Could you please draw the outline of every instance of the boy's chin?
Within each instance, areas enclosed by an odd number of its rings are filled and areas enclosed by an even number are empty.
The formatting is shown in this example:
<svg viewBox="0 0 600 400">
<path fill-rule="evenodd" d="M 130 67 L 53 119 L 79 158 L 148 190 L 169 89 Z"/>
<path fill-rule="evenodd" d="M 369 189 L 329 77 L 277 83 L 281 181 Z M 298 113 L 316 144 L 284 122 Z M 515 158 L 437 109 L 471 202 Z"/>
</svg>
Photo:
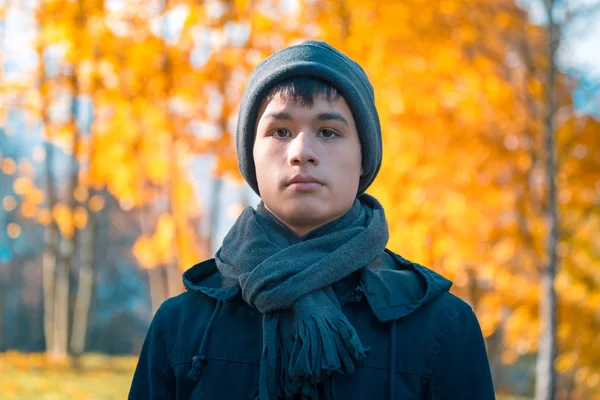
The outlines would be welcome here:
<svg viewBox="0 0 600 400">
<path fill-rule="evenodd" d="M 299 227 L 315 228 L 331 221 L 336 217 L 325 212 L 322 208 L 312 207 L 305 207 L 297 209 L 287 210 L 283 213 L 282 218 L 286 223 Z"/>
<path fill-rule="evenodd" d="M 281 213 L 289 220 L 310 219 L 310 220 L 319 219 L 322 214 L 325 219 L 325 215 L 330 208 L 329 206 L 318 199 L 305 197 L 301 198 L 285 199 L 285 207 L 280 208 Z"/>
</svg>

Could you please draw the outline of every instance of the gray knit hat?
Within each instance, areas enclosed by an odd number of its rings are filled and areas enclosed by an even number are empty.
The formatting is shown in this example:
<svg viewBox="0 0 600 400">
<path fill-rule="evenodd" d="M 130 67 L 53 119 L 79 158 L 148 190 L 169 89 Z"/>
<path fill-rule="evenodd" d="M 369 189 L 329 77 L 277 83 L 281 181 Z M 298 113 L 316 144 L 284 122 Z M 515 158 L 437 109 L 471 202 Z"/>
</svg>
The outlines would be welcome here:
<svg viewBox="0 0 600 400">
<path fill-rule="evenodd" d="M 361 145 L 363 174 L 360 178 L 357 196 L 365 192 L 375 178 L 380 168 L 382 160 L 382 143 L 380 123 L 374 100 L 374 91 L 363 69 L 354 61 L 325 42 L 310 40 L 297 45 L 288 47 L 276 52 L 264 60 L 255 69 L 248 80 L 239 108 L 236 142 L 239 168 L 242 175 L 255 192 L 260 196 L 256 175 L 253 153 L 256 119 L 262 100 L 277 83 L 292 77 L 305 76 L 319 78 L 331 84 L 345 99 L 355 119 Z"/>
</svg>

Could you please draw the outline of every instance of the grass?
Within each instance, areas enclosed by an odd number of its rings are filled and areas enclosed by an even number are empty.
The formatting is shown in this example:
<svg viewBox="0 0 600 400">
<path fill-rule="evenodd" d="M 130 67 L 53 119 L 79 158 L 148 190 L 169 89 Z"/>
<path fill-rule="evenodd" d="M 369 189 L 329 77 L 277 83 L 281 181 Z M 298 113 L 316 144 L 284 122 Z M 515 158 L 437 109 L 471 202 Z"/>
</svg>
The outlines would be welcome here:
<svg viewBox="0 0 600 400">
<path fill-rule="evenodd" d="M 110 357 L 102 355 L 92 354 L 85 355 L 82 359 L 79 367 L 65 364 L 50 364 L 42 354 L 27 354 L 12 352 L 0 353 L 0 391 L 2 399 L 7 400 L 17 399 L 22 400 L 36 399 L 45 400 L 99 400 L 126 399 L 136 361 L 136 357 Z"/>
<path fill-rule="evenodd" d="M 79 366 L 64 364 L 49 363 L 43 354 L 27 354 L 15 352 L 0 353 L 0 391 L 3 400 L 114 400 L 126 399 L 134 369 L 137 361 L 136 357 L 114 357 L 97 354 L 87 354 L 82 358 Z M 498 400 L 529 400 L 524 398 L 498 396 Z"/>
</svg>

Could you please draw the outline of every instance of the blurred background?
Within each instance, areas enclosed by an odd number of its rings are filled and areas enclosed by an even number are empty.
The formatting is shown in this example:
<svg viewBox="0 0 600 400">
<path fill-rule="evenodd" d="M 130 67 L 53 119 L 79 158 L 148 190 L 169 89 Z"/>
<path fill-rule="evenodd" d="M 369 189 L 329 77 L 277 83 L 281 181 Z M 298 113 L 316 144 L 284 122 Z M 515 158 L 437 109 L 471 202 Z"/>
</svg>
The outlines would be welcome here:
<svg viewBox="0 0 600 400">
<path fill-rule="evenodd" d="M 373 83 L 384 136 L 384 161 L 379 177 L 369 191 L 383 203 L 390 226 L 389 248 L 454 280 L 453 292 L 473 305 L 484 332 L 497 391 L 501 399 L 600 399 L 600 18 L 600 0 L 526 0 L 0 0 L 0 398 L 10 399 L 124 399 L 151 316 L 163 300 L 182 292 L 181 272 L 212 255 L 243 207 L 256 205 L 259 200 L 240 177 L 234 148 L 237 108 L 246 80 L 257 63 L 276 50 L 308 38 L 325 39 L 361 64 Z"/>
</svg>

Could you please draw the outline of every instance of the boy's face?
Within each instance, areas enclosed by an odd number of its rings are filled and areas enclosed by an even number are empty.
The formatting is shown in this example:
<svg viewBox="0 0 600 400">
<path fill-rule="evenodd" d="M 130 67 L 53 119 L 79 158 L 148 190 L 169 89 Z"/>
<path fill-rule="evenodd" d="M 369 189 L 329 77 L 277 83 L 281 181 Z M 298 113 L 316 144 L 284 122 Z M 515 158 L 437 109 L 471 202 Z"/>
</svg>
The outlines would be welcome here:
<svg viewBox="0 0 600 400">
<path fill-rule="evenodd" d="M 347 103 L 342 96 L 330 101 L 320 96 L 315 97 L 312 107 L 308 107 L 276 95 L 259 109 L 253 153 L 258 185 L 261 197 L 267 209 L 299 236 L 304 234 L 341 216 L 347 212 L 355 200 L 362 171 L 361 148 L 355 121 Z"/>
</svg>

